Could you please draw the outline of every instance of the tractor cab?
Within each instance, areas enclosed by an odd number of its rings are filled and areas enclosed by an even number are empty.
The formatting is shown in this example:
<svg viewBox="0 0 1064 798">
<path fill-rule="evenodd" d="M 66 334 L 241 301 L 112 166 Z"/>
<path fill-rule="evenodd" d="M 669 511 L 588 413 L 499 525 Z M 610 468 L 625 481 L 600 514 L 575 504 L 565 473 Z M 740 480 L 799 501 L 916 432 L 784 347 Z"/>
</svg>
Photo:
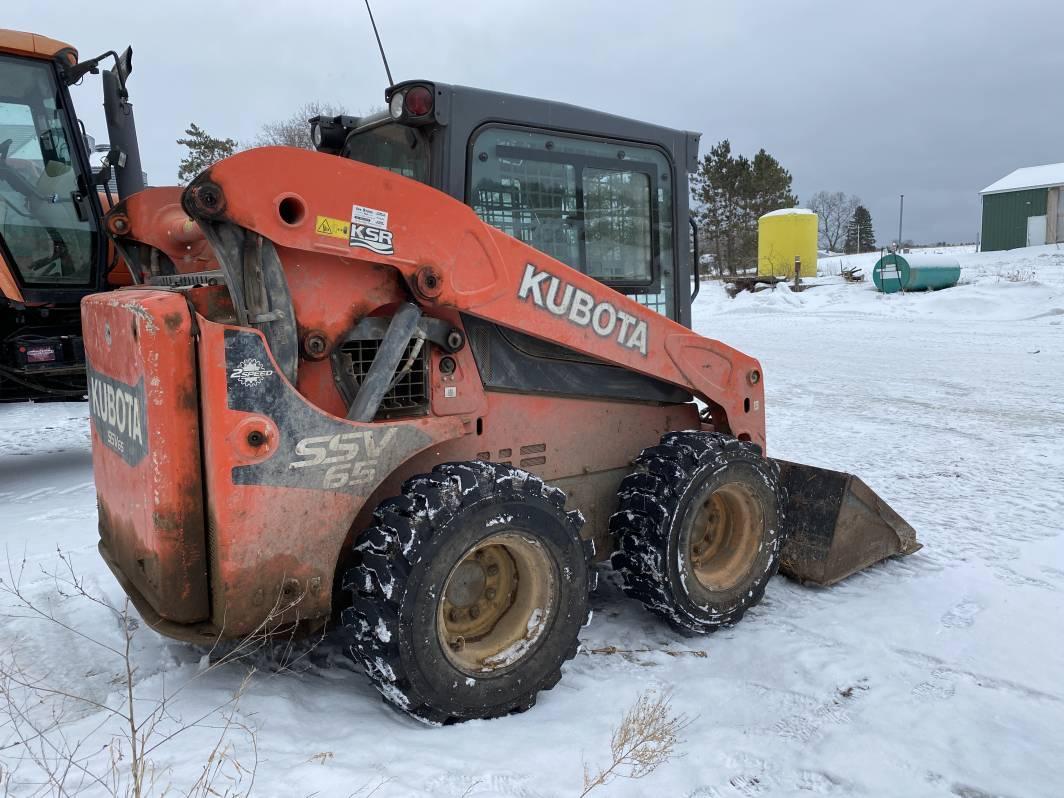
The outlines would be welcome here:
<svg viewBox="0 0 1064 798">
<path fill-rule="evenodd" d="M 363 117 L 317 117 L 310 120 L 316 149 L 381 167 L 433 186 L 472 207 L 481 220 L 684 325 L 690 327 L 690 305 L 698 282 L 692 283 L 687 174 L 696 168 L 699 134 L 662 127 L 562 103 L 419 80 L 400 83 L 386 90 L 387 110 Z"/>
<path fill-rule="evenodd" d="M 102 58 L 115 57 L 116 67 L 103 78 L 108 119 L 122 117 L 125 80 L 130 70 L 130 50 L 79 63 L 76 51 L 68 45 L 30 33 L 0 30 L 0 400 L 78 396 L 85 392 L 84 361 L 78 304 L 83 297 L 106 287 L 113 262 L 102 226 L 104 206 L 118 200 L 107 189 L 110 167 L 93 172 L 85 132 L 75 113 L 68 88 L 96 69 Z M 141 171 L 129 118 L 114 127 L 119 142 L 125 139 L 125 146 L 111 148 L 110 159 L 135 168 L 137 180 L 123 180 L 125 191 L 137 191 Z"/>
</svg>

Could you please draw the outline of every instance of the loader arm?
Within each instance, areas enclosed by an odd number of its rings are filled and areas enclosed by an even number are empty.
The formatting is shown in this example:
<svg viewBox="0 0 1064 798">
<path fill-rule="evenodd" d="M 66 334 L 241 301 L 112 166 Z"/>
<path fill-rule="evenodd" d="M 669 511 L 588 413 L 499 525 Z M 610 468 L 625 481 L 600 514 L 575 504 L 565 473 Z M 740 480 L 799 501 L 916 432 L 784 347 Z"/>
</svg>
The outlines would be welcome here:
<svg viewBox="0 0 1064 798">
<path fill-rule="evenodd" d="M 184 192 L 183 207 L 205 230 L 226 273 L 239 317 L 247 302 L 242 293 L 250 278 L 235 249 L 226 259 L 225 230 L 249 231 L 275 245 L 290 281 L 303 253 L 335 256 L 352 269 L 395 268 L 420 306 L 460 311 L 565 347 L 575 352 L 679 386 L 707 404 L 717 427 L 766 449 L 762 371 L 758 361 L 718 341 L 702 337 L 620 293 L 482 222 L 469 207 L 428 186 L 375 167 L 300 150 L 270 147 L 251 150 L 222 161 L 199 176 Z M 365 226 L 360 219 L 378 212 L 382 227 Z M 297 306 L 301 326 L 308 323 Z"/>
</svg>

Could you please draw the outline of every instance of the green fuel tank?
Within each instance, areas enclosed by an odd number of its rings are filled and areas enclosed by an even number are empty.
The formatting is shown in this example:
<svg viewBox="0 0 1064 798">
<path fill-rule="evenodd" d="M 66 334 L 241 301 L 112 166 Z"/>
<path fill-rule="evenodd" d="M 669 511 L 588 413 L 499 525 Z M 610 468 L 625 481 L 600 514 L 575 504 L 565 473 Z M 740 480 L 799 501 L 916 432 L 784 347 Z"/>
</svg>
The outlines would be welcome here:
<svg viewBox="0 0 1064 798">
<path fill-rule="evenodd" d="M 873 269 L 873 280 L 877 289 L 884 293 L 892 293 L 900 291 L 935 290 L 952 287 L 959 281 L 961 269 L 959 262 L 956 258 L 946 255 L 916 253 L 909 255 L 889 253 L 878 260 Z"/>
</svg>

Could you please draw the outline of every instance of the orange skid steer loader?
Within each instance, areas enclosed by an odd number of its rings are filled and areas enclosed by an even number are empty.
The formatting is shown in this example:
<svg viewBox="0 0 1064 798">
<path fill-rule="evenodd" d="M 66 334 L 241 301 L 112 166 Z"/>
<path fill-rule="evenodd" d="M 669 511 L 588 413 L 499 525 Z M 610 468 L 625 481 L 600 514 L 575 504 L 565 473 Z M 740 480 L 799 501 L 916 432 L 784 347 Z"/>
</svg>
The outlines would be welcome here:
<svg viewBox="0 0 1064 798">
<path fill-rule="evenodd" d="M 766 457 L 764 379 L 756 359 L 690 331 L 692 261 L 687 249 L 687 174 L 697 154 L 697 136 L 569 106 L 416 80 L 389 88 L 381 114 L 312 120 L 317 153 L 287 148 L 252 149 L 217 163 L 184 189 L 149 189 L 121 202 L 107 216 L 107 228 L 140 285 L 83 301 L 102 554 L 145 618 L 162 634 L 193 641 L 244 636 L 272 622 L 319 625 L 339 613 L 353 653 L 388 702 L 431 724 L 492 717 L 529 708 L 576 651 L 597 561 L 610 558 L 629 595 L 687 635 L 738 622 L 782 564 L 797 578 L 828 584 L 881 558 L 918 549 L 912 529 L 856 478 Z"/>
</svg>

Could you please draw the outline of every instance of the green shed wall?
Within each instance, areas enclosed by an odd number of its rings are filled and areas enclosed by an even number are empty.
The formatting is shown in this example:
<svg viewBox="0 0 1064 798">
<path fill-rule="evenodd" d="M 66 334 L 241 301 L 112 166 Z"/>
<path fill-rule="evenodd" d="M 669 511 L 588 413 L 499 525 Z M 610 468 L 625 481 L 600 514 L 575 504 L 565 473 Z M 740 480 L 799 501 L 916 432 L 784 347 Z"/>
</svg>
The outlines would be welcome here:
<svg viewBox="0 0 1064 798">
<path fill-rule="evenodd" d="M 982 251 L 1004 250 L 1025 247 L 1027 242 L 1027 217 L 1046 214 L 1048 189 L 1036 189 L 985 195 L 982 199 L 982 213 L 981 246 Z"/>
</svg>

